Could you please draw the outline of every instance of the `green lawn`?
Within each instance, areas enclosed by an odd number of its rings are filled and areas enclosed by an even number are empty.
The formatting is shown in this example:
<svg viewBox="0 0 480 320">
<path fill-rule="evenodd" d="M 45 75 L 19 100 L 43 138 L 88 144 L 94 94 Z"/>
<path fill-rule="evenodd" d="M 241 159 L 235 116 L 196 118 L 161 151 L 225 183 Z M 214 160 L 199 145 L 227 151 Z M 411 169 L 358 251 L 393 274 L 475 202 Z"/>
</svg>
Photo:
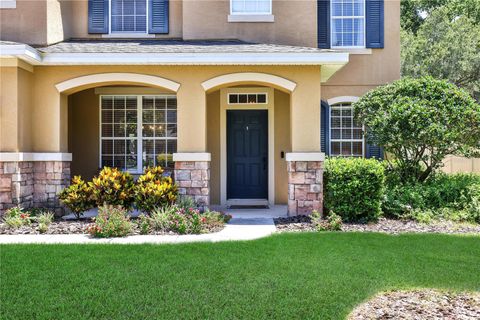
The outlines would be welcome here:
<svg viewBox="0 0 480 320">
<path fill-rule="evenodd" d="M 342 319 L 359 303 L 380 291 L 420 287 L 472 291 L 480 290 L 480 237 L 466 237 L 439 235 L 413 235 L 391 236 L 378 234 L 340 233 L 283 234 L 256 241 L 207 244 L 163 245 L 1 245 L 0 308 L 0 319 L 152 319 L 156 318 L 187 319 L 243 319 L 248 318 L 303 319 Z"/>
</svg>

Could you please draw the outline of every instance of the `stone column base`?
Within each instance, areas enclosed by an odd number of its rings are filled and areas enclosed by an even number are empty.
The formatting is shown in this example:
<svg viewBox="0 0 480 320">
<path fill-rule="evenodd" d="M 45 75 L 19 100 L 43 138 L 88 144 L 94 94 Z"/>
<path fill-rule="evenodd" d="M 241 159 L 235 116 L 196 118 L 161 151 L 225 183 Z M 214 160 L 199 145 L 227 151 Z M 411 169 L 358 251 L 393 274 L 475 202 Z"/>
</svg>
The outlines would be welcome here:
<svg viewBox="0 0 480 320">
<path fill-rule="evenodd" d="M 175 181 L 178 186 L 179 194 L 182 197 L 190 197 L 200 206 L 206 206 L 210 205 L 210 153 L 202 153 L 198 154 L 194 153 L 176 153 L 174 156 L 175 165 L 174 176 Z"/>
<path fill-rule="evenodd" d="M 324 158 L 323 154 L 312 154 L 318 156 L 314 156 L 308 154 L 287 154 L 288 167 L 288 192 L 289 196 L 288 205 L 288 212 L 289 216 L 302 215 L 309 215 L 314 209 L 322 214 L 323 208 L 323 176 Z"/>
<path fill-rule="evenodd" d="M 63 209 L 58 199 L 57 195 L 64 187 L 68 186 L 70 179 L 70 161 L 0 161 L 0 213 L 2 213 L 7 209 L 16 206 L 20 206 L 26 209 L 34 207 L 49 208 L 58 215 L 63 215 Z"/>
</svg>

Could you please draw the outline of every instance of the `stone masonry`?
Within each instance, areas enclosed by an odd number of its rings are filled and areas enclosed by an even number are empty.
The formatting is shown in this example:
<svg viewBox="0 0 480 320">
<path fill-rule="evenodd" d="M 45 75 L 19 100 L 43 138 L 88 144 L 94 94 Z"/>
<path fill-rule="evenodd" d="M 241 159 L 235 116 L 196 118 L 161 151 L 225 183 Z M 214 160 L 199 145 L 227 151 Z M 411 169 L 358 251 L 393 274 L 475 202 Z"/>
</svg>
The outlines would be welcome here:
<svg viewBox="0 0 480 320">
<path fill-rule="evenodd" d="M 199 206 L 208 206 L 210 203 L 210 161 L 175 161 L 174 179 L 178 186 L 180 196 L 188 196 L 194 199 Z"/>
<path fill-rule="evenodd" d="M 57 195 L 61 190 L 69 184 L 70 176 L 70 162 L 66 161 L 23 161 L 15 162 L 0 162 L 0 213 L 2 213 L 7 209 L 18 205 L 24 208 L 39 207 L 52 209 L 58 216 L 64 212 L 59 202 Z"/>
<path fill-rule="evenodd" d="M 309 215 L 314 209 L 322 213 L 323 207 L 323 161 L 288 161 L 288 192 L 289 196 L 288 205 L 288 213 L 290 216 L 301 215 Z"/>
</svg>

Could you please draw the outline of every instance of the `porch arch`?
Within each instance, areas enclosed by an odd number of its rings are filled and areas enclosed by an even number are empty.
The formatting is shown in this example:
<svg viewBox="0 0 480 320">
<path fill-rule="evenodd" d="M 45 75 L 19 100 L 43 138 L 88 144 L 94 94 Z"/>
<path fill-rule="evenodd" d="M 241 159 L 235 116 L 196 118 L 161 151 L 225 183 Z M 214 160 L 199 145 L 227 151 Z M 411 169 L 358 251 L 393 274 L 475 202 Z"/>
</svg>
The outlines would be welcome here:
<svg viewBox="0 0 480 320">
<path fill-rule="evenodd" d="M 61 93 L 71 94 L 83 90 L 103 84 L 136 84 L 164 88 L 174 92 L 177 92 L 180 87 L 179 83 L 161 77 L 135 73 L 102 73 L 98 74 L 95 74 L 78 77 L 61 82 L 55 85 L 56 89 Z"/>
<path fill-rule="evenodd" d="M 234 73 L 218 76 L 203 82 L 202 85 L 205 91 L 211 91 L 228 85 L 235 84 L 266 84 L 274 86 L 280 90 L 285 91 L 289 93 L 294 91 L 296 87 L 296 83 L 287 79 L 275 75 L 264 73 L 245 72 L 241 73 Z"/>
</svg>

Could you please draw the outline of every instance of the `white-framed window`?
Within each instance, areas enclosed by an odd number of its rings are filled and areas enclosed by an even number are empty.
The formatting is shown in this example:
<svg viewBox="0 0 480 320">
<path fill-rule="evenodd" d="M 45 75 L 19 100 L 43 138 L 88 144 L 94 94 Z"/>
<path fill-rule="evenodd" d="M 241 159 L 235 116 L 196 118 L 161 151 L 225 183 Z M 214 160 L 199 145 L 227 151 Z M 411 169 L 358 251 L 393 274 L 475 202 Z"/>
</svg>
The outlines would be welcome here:
<svg viewBox="0 0 480 320">
<path fill-rule="evenodd" d="M 110 33 L 135 33 L 146 34 L 148 26 L 148 0 L 110 0 Z"/>
<path fill-rule="evenodd" d="M 331 46 L 335 48 L 365 48 L 365 0 L 331 0 Z"/>
<path fill-rule="evenodd" d="M 268 15 L 272 14 L 272 0 L 230 0 L 230 15 L 253 15 L 257 14 L 262 15 Z"/>
<path fill-rule="evenodd" d="M 232 105 L 233 104 L 267 104 L 268 102 L 268 94 L 266 93 L 229 93 L 228 96 L 228 104 Z"/>
<path fill-rule="evenodd" d="M 177 150 L 177 100 L 175 95 L 101 95 L 100 100 L 100 167 L 108 166 L 135 173 L 141 173 L 146 167 L 159 165 L 168 169 L 173 169 L 173 155 Z"/>
<path fill-rule="evenodd" d="M 340 103 L 330 106 L 330 156 L 353 157 L 364 157 L 364 149 L 365 145 L 363 131 L 364 129 L 361 123 L 356 120 L 353 114 L 352 103 Z"/>
</svg>

